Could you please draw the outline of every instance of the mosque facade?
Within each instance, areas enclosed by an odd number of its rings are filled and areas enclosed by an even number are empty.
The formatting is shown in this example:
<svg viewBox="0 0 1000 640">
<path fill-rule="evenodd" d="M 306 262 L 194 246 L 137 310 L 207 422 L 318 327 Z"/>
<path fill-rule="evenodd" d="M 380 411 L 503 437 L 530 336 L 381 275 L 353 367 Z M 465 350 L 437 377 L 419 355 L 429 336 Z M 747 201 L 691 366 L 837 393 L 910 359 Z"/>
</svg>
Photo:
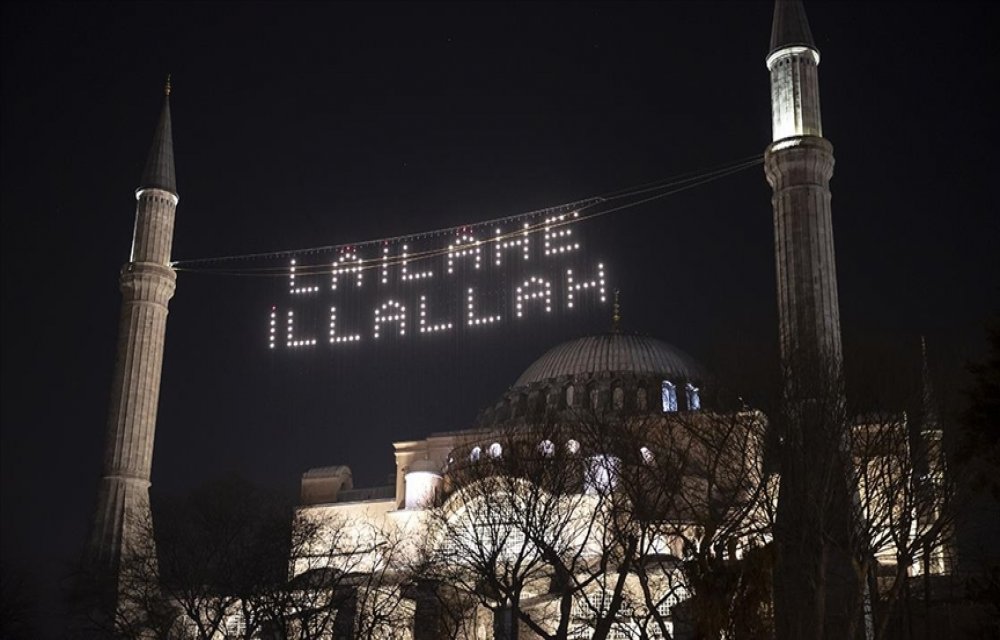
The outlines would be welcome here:
<svg viewBox="0 0 1000 640">
<path fill-rule="evenodd" d="M 807 532 L 823 524 L 794 518 L 807 511 L 831 446 L 806 420 L 824 394 L 832 415 L 842 408 L 841 346 L 829 183 L 834 165 L 832 145 L 822 137 L 818 81 L 819 54 L 800 2 L 777 0 L 767 65 L 771 78 L 773 140 L 765 152 L 765 174 L 773 189 L 781 352 L 786 405 L 796 409 L 784 432 L 810 446 L 818 468 L 801 465 L 779 478 L 764 452 L 769 417 L 750 407 L 716 407 L 706 400 L 713 380 L 687 353 L 662 341 L 621 331 L 617 317 L 611 332 L 570 340 L 539 357 L 468 429 L 395 444 L 395 482 L 384 487 L 356 488 L 347 465 L 312 469 L 303 474 L 296 521 L 321 532 L 290 557 L 291 582 L 308 591 L 320 575 L 339 575 L 335 637 L 486 638 L 548 637 L 683 638 L 720 616 L 704 600 L 690 597 L 716 579 L 737 579 L 725 593 L 741 593 L 740 610 L 750 619 L 769 620 L 771 592 L 744 578 L 748 567 L 766 567 L 767 548 L 776 543 L 784 556 L 809 560 L 811 552 L 787 536 L 789 522 Z M 148 489 L 167 309 L 176 279 L 169 260 L 174 212 L 178 202 L 167 101 L 139 190 L 132 256 L 122 271 L 123 306 L 104 469 L 89 555 L 96 565 L 115 573 L 127 555 L 143 545 L 128 523 L 149 518 Z M 910 439 L 884 436 L 909 432 L 905 415 L 850 420 L 854 441 L 878 441 L 879 453 L 851 451 L 852 468 L 838 470 L 858 479 L 865 525 L 877 539 L 901 514 L 886 492 L 913 474 Z M 921 434 L 925 479 L 943 474 L 937 425 L 926 425 Z M 904 570 L 909 575 L 949 571 L 944 548 L 934 548 Z M 899 560 L 898 539 L 883 535 L 871 574 L 882 575 Z M 927 510 L 908 516 L 915 531 L 936 515 Z M 775 586 L 775 600 L 802 586 L 794 580 Z M 783 518 L 779 503 L 794 511 Z"/>
</svg>

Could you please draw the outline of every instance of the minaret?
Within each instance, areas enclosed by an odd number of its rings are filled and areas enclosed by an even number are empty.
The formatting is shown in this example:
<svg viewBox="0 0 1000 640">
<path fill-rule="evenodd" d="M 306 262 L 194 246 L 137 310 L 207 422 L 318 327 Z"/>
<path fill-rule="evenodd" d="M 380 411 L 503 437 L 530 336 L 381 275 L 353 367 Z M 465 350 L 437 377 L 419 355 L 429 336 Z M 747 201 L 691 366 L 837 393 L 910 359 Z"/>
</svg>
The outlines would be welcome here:
<svg viewBox="0 0 1000 640">
<path fill-rule="evenodd" d="M 776 0 L 769 53 L 765 61 L 771 77 L 772 142 L 765 151 L 765 173 L 773 191 L 773 201 L 781 352 L 786 391 L 791 397 L 801 399 L 839 382 L 842 359 L 840 325 L 829 184 L 834 164 L 832 145 L 822 135 L 818 74 L 820 54 L 814 43 L 802 4 L 797 0 Z"/>
<path fill-rule="evenodd" d="M 946 468 L 943 441 L 943 433 L 936 405 L 927 353 L 925 336 L 921 336 L 921 393 L 920 454 L 923 459 L 918 462 L 922 469 L 923 491 L 930 492 L 922 497 L 923 507 L 918 513 L 918 526 L 923 530 L 928 530 L 940 521 L 948 489 L 945 476 Z M 948 527 L 942 533 L 933 549 L 925 549 L 922 561 L 922 569 L 926 578 L 931 574 L 939 574 L 949 571 L 952 558 L 952 549 L 949 541 L 955 533 Z"/>
<path fill-rule="evenodd" d="M 89 551 L 95 570 L 117 577 L 122 557 L 152 541 L 143 539 L 144 528 L 150 517 L 149 486 L 168 306 L 175 289 L 176 274 L 169 264 L 177 196 L 169 104 L 170 84 L 168 77 L 162 111 L 139 187 L 135 192 L 137 207 L 130 261 L 121 269 L 120 288 L 123 298 L 120 317 L 116 362 L 113 376 L 103 469 Z"/>
<path fill-rule="evenodd" d="M 803 6 L 799 0 L 776 0 L 767 65 L 771 77 L 772 141 L 765 151 L 764 167 L 772 192 L 783 394 L 782 410 L 775 420 L 780 432 L 781 485 L 775 526 L 776 560 L 774 571 L 774 598 L 777 637 L 781 640 L 803 638 L 846 638 L 861 623 L 852 606 L 858 601 L 857 581 L 851 565 L 851 491 L 848 485 L 850 459 L 847 443 L 847 421 L 844 415 L 841 337 L 829 184 L 834 167 L 833 146 L 823 137 L 818 80 L 819 52 L 813 40 Z"/>
</svg>

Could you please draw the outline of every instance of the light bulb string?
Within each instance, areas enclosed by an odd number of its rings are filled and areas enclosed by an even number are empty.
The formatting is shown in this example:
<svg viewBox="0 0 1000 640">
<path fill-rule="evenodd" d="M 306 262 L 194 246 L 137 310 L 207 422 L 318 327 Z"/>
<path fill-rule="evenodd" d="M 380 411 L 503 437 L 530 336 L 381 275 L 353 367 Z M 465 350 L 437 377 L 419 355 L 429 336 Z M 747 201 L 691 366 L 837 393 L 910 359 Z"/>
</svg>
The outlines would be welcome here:
<svg viewBox="0 0 1000 640">
<path fill-rule="evenodd" d="M 295 274 L 304 276 L 330 273 L 331 266 L 340 276 L 423 261 L 470 248 L 485 248 L 517 238 L 523 238 L 632 208 L 694 188 L 740 172 L 763 163 L 762 155 L 752 157 L 711 170 L 695 173 L 689 172 L 664 183 L 647 183 L 628 190 L 623 190 L 534 211 L 433 231 L 360 242 L 301 249 L 176 261 L 170 264 L 177 271 L 232 276 L 261 277 L 289 277 L 289 266 L 203 268 L 194 265 L 268 258 L 276 258 L 342 251 L 341 260 L 337 262 L 295 266 Z M 345 251 L 355 255 L 354 250 L 368 246 L 398 244 L 404 241 L 456 233 L 547 215 L 553 217 L 487 238 L 453 244 L 446 248 L 438 248 L 410 253 L 343 261 Z M 584 214 L 588 210 L 602 204 L 658 191 L 663 192 L 617 206 Z"/>
</svg>

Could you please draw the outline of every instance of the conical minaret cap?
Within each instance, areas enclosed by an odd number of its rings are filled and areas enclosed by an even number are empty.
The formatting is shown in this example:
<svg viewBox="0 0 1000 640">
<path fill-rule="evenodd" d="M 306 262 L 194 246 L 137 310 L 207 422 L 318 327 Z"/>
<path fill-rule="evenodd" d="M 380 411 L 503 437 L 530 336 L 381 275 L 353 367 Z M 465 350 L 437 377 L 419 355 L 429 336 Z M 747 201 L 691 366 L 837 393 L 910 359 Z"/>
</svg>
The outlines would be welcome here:
<svg viewBox="0 0 1000 640">
<path fill-rule="evenodd" d="M 773 18 L 769 53 L 791 46 L 803 46 L 818 50 L 813 39 L 805 11 L 801 0 L 776 0 Z"/>
<path fill-rule="evenodd" d="M 163 107 L 140 183 L 139 188 L 160 188 L 177 195 L 169 99 L 169 83 L 168 81 Z"/>
</svg>

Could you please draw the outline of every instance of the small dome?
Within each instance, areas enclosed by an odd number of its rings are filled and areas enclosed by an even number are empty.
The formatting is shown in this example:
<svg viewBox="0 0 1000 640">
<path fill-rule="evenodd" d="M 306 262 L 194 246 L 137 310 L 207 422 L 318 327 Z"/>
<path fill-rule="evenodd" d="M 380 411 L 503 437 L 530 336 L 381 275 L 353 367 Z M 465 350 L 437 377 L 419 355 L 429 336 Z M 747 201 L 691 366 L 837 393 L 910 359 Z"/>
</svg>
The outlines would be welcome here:
<svg viewBox="0 0 1000 640">
<path fill-rule="evenodd" d="M 609 372 L 660 376 L 668 379 L 697 381 L 705 378 L 703 371 L 694 359 L 682 351 L 662 341 L 647 337 L 617 333 L 610 333 L 601 335 L 584 337 L 563 343 L 551 349 L 527 368 L 513 386 L 519 387 L 564 376 L 573 376 Z"/>
</svg>

